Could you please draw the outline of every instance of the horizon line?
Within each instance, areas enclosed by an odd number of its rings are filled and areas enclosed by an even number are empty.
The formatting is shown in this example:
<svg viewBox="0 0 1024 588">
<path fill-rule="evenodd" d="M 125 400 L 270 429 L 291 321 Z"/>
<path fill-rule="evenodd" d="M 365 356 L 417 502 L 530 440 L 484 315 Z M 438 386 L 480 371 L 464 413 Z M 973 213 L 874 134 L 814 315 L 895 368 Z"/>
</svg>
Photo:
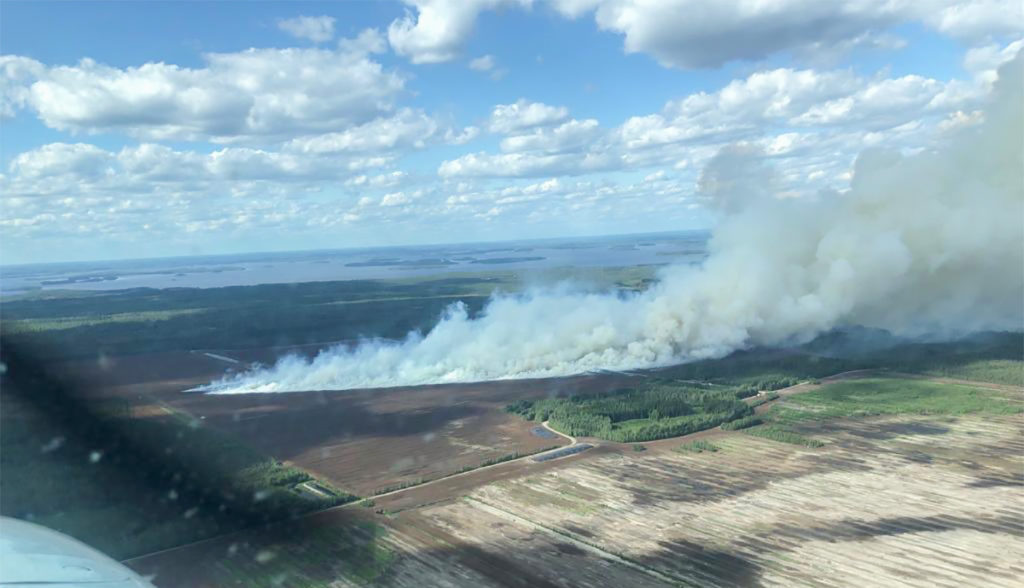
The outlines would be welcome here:
<svg viewBox="0 0 1024 588">
<path fill-rule="evenodd" d="M 7 268 L 22 268 L 34 266 L 140 262 L 222 257 L 272 255 L 388 249 L 465 245 L 477 245 L 571 240 L 576 239 L 618 238 L 633 237 L 670 235 L 688 233 L 711 233 L 711 228 L 685 229 L 665 231 L 595 234 L 560 237 L 538 237 L 518 239 L 505 239 L 474 241 L 435 242 L 416 244 L 358 246 L 305 249 L 290 249 L 247 251 L 228 253 L 186 254 L 147 257 L 103 258 L 84 260 L 76 260 L 5 263 L 0 263 L 0 270 Z"/>
</svg>

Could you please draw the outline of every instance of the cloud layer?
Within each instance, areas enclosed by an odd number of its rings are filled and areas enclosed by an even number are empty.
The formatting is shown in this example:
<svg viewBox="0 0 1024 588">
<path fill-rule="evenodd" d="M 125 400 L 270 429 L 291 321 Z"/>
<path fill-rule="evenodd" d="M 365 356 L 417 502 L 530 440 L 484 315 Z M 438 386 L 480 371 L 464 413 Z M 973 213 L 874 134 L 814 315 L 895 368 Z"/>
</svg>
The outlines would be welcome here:
<svg viewBox="0 0 1024 588">
<path fill-rule="evenodd" d="M 88 53 L 45 64 L 38 52 L 0 56 L 0 116 L 5 118 L 5 162 L 0 175 L 5 261 L 41 260 L 58 255 L 170 254 L 199 242 L 217 250 L 355 245 L 578 234 L 708 226 L 725 208 L 708 206 L 712 186 L 757 186 L 763 182 L 729 177 L 729 166 L 746 159 L 750 170 L 770 167 L 776 196 L 815 198 L 822 192 L 848 190 L 856 154 L 881 145 L 907 154 L 979 125 L 999 66 L 1021 50 L 1019 8 L 1013 2 L 981 1 L 736 2 L 608 0 L 413 0 L 359 33 L 348 18 L 308 15 L 260 22 L 273 43 L 297 44 L 210 52 L 174 64 L 159 53 L 137 63 L 122 55 L 109 64 Z M 587 91 L 562 82 L 553 54 L 546 62 L 528 45 L 504 46 L 474 31 L 492 32 L 496 19 L 508 15 L 528 33 L 534 25 L 561 27 L 569 43 L 620 34 L 625 49 L 652 57 L 624 58 L 597 66 L 629 79 L 638 62 L 684 84 L 644 86 Z M 872 63 L 823 59 L 856 46 L 873 46 L 883 58 L 908 29 L 934 31 L 962 42 L 963 63 L 921 66 L 903 62 L 896 73 Z M 735 77 L 678 70 L 738 59 L 744 63 L 724 69 Z M 36 247 L 43 238 L 62 245 L 51 249 Z M 140 248 L 170 242 L 167 250 Z"/>
</svg>

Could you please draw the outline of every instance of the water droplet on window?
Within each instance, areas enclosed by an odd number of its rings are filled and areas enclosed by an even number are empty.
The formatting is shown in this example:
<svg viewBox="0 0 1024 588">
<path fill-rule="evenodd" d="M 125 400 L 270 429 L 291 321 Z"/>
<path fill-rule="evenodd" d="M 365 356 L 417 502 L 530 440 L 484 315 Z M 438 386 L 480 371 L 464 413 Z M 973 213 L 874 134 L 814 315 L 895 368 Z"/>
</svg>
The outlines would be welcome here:
<svg viewBox="0 0 1024 588">
<path fill-rule="evenodd" d="M 48 453 L 54 451 L 58 449 L 64 444 L 65 438 L 61 436 L 58 436 L 51 439 L 51 440 L 41 447 L 41 453 Z"/>
<path fill-rule="evenodd" d="M 268 563 L 276 557 L 275 553 L 269 550 L 262 550 L 256 554 L 255 559 L 256 562 L 262 564 Z"/>
</svg>

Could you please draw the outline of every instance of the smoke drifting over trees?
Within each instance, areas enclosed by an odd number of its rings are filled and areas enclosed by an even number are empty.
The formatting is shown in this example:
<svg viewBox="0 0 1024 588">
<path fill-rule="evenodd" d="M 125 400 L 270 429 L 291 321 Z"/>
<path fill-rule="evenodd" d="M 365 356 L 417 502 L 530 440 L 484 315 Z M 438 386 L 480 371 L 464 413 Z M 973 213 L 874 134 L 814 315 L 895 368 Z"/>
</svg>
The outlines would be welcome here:
<svg viewBox="0 0 1024 588">
<path fill-rule="evenodd" d="M 672 267 L 646 292 L 629 295 L 578 293 L 566 288 L 493 298 L 480 317 L 471 320 L 462 305 L 454 305 L 428 335 L 413 334 L 399 344 L 367 343 L 353 350 L 327 349 L 312 361 L 288 357 L 272 368 L 243 374 L 205 386 L 204 391 L 227 393 L 341 389 L 565 375 L 601 369 L 626 370 L 721 356 L 743 347 L 803 342 L 833 328 L 854 325 L 882 328 L 904 335 L 953 336 L 979 330 L 1020 330 L 1024 324 L 1024 91 L 1021 78 L 1024 61 L 1021 55 L 1003 67 L 983 123 L 912 157 L 884 151 L 866 151 L 857 159 L 850 191 L 809 200 L 775 198 L 744 189 L 760 183 L 730 179 L 728 166 L 747 167 L 743 150 L 733 149 L 714 159 L 700 189 L 720 202 L 725 215 L 710 243 L 710 256 L 700 268 Z"/>
</svg>

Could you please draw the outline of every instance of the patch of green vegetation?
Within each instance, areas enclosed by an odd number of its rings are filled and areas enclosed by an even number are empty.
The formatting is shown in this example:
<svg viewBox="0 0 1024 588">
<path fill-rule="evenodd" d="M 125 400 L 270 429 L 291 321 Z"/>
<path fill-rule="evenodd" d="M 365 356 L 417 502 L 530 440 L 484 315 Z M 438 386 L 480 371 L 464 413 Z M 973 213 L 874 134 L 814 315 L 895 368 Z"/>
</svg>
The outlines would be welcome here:
<svg viewBox="0 0 1024 588">
<path fill-rule="evenodd" d="M 788 397 L 785 404 L 775 406 L 760 418 L 767 424 L 759 426 L 744 425 L 744 419 L 725 424 L 722 429 L 742 429 L 746 433 L 779 441 L 817 447 L 820 442 L 803 437 L 790 428 L 804 422 L 868 417 L 886 415 L 958 415 L 974 413 L 1001 415 L 1024 413 L 1024 405 L 1009 399 L 1002 392 L 966 385 L 909 378 L 884 378 L 880 377 L 845 380 L 829 383 L 813 390 Z"/>
<path fill-rule="evenodd" d="M 721 449 L 717 446 L 707 441 L 699 439 L 691 442 L 685 443 L 676 448 L 675 451 L 685 453 L 717 452 Z"/>
<path fill-rule="evenodd" d="M 655 380 L 649 380 L 640 387 L 600 394 L 550 398 L 534 401 L 520 401 L 507 406 L 506 410 L 531 420 L 542 421 L 548 420 L 553 428 L 573 436 L 593 436 L 617 442 L 639 442 L 683 435 L 710 428 L 751 413 L 752 409 L 736 396 L 734 390 L 720 390 Z"/>
<path fill-rule="evenodd" d="M 161 310 L 123 313 L 104 315 L 40 318 L 13 320 L 6 322 L 5 329 L 7 334 L 14 335 L 29 333 L 41 333 L 115 323 L 136 323 L 136 327 L 141 323 L 149 323 L 169 320 L 175 317 L 205 312 L 205 309 L 195 309 Z"/>
<path fill-rule="evenodd" d="M 806 447 L 815 448 L 824 446 L 823 442 L 803 436 L 793 432 L 769 425 L 764 425 L 751 428 L 742 429 L 744 433 L 759 437 L 790 444 L 801 445 Z"/>
<path fill-rule="evenodd" d="M 786 406 L 775 407 L 767 414 L 774 423 L 788 424 L 810 420 L 824 420 L 882 415 L 919 414 L 926 415 L 957 415 L 971 413 L 996 414 L 1017 414 L 1024 411 L 1024 405 L 1007 399 L 999 392 L 965 385 L 903 378 L 866 378 L 831 383 L 811 391 L 789 397 Z"/>
<path fill-rule="evenodd" d="M 636 444 L 638 445 L 633 445 L 633 451 L 636 452 L 643 452 L 647 450 L 647 447 L 641 444 Z"/>
<path fill-rule="evenodd" d="M 738 430 L 747 428 L 758 425 L 763 424 L 763 419 L 759 416 L 752 416 L 754 415 L 746 417 L 725 423 L 720 426 L 724 430 Z"/>
</svg>

